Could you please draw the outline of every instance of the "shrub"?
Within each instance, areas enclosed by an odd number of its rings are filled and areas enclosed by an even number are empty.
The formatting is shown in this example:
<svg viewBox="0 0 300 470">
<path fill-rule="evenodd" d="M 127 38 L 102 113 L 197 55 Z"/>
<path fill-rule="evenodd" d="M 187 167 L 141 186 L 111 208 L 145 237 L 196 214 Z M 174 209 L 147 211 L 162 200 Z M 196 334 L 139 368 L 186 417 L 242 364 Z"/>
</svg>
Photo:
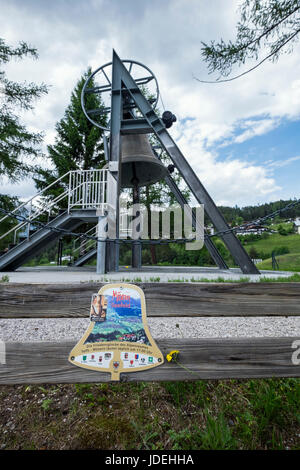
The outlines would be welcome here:
<svg viewBox="0 0 300 470">
<path fill-rule="evenodd" d="M 279 246 L 281 247 L 275 247 L 273 251 L 275 255 L 281 255 L 288 254 L 290 252 L 288 248 L 289 247 L 283 246 Z"/>
</svg>

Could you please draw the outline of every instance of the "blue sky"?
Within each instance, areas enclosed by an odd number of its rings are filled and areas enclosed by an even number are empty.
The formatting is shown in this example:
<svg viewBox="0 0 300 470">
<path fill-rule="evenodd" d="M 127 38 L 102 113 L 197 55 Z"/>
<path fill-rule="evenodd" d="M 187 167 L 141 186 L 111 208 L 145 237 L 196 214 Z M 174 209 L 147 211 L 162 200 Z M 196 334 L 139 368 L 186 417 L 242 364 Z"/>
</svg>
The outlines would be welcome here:
<svg viewBox="0 0 300 470">
<path fill-rule="evenodd" d="M 283 119 L 276 128 L 262 135 L 252 137 L 252 138 L 238 144 L 234 143 L 222 147 L 222 143 L 218 149 L 219 159 L 224 161 L 242 157 L 244 161 L 264 166 L 282 189 L 279 194 L 281 199 L 299 198 L 300 194 L 299 176 L 300 174 L 300 153 L 299 138 L 300 120 L 292 121 Z M 237 130 L 236 135 L 239 135 Z"/>
<path fill-rule="evenodd" d="M 207 67 L 201 57 L 201 41 L 208 42 L 221 39 L 234 41 L 240 0 L 150 0 L 53 0 L 49 2 L 37 0 L 1 0 L 0 34 L 12 47 L 22 40 L 36 47 L 40 53 L 37 62 L 30 59 L 9 63 L 6 68 L 8 77 L 13 80 L 43 82 L 50 86 L 49 93 L 38 102 L 34 111 L 24 114 L 23 121 L 31 130 L 45 133 L 44 149 L 55 140 L 55 123 L 61 119 L 70 101 L 70 96 L 75 84 L 90 65 L 93 70 L 111 60 L 113 47 L 122 59 L 130 58 L 146 64 L 157 76 L 164 105 L 178 117 L 170 132 L 204 185 L 217 204 L 244 206 L 300 196 L 298 181 L 300 165 L 299 131 L 300 123 L 300 43 L 296 43 L 292 54 L 283 54 L 277 63 L 267 62 L 254 71 L 233 82 L 212 85 L 200 83 L 193 78 L 208 79 L 218 78 L 208 74 Z M 14 185 L 4 179 L 0 183 L 0 192 L 28 198 L 36 192 L 31 178 Z M 233 74 L 241 72 L 254 64 L 247 63 L 245 67 L 234 69 Z M 46 167 L 50 164 L 45 158 L 36 161 Z"/>
</svg>

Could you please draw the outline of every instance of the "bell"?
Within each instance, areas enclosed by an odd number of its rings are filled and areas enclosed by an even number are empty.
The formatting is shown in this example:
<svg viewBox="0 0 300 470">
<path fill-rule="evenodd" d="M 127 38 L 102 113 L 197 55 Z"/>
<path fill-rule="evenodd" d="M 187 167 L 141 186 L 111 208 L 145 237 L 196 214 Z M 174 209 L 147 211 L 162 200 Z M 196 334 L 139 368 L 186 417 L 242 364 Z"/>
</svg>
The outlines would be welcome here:
<svg viewBox="0 0 300 470">
<path fill-rule="evenodd" d="M 131 134 L 122 136 L 121 158 L 122 162 L 122 170 L 121 187 L 128 187 L 145 186 L 163 179 L 168 174 L 167 170 L 159 159 L 155 157 L 146 134 Z"/>
</svg>

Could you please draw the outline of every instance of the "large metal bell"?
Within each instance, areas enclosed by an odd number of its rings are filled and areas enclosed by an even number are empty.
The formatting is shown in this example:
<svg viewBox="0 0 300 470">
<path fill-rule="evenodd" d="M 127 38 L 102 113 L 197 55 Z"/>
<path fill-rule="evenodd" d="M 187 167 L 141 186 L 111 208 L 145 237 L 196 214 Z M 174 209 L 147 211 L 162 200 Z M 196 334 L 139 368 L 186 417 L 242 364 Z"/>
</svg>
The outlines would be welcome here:
<svg viewBox="0 0 300 470">
<path fill-rule="evenodd" d="M 154 155 L 147 136 L 146 134 L 136 134 L 132 135 L 126 135 L 122 136 L 121 158 L 122 166 L 122 171 L 121 186 L 124 187 L 145 186 L 149 184 L 154 183 L 164 178 L 167 174 L 167 170 L 161 162 Z"/>
</svg>

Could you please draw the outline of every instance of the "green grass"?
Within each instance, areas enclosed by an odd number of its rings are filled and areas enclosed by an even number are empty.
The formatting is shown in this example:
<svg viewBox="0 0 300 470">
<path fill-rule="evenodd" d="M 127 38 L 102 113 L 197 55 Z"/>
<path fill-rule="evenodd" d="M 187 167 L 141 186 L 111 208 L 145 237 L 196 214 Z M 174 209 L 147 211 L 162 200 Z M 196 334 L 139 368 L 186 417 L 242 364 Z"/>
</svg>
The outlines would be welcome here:
<svg viewBox="0 0 300 470">
<path fill-rule="evenodd" d="M 222 277 L 218 277 L 213 279 L 205 278 L 177 279 L 168 280 L 169 283 L 191 282 L 216 283 L 246 283 L 250 281 L 250 277 L 245 276 L 238 279 L 227 279 Z M 275 278 L 264 276 L 259 278 L 259 282 L 300 282 L 300 274 L 296 273 L 290 276 L 279 276 Z"/>
<path fill-rule="evenodd" d="M 226 279 L 220 276 L 216 278 L 210 278 L 212 279 L 201 277 L 203 278 L 195 278 L 193 277 L 190 279 L 181 278 L 177 279 L 169 279 L 168 282 L 171 283 L 185 283 L 194 282 L 196 283 L 201 282 L 206 283 L 210 282 L 219 283 L 237 283 L 248 282 L 250 281 L 250 277 L 242 277 L 238 279 Z"/>
<path fill-rule="evenodd" d="M 300 272 L 300 253 L 290 253 L 288 254 L 276 256 L 276 260 L 277 260 L 279 266 L 279 270 L 284 271 L 291 271 Z M 261 263 L 257 264 L 258 269 L 263 270 L 272 270 L 272 260 L 273 259 L 269 258 L 267 259 L 262 261 Z"/>
<path fill-rule="evenodd" d="M 243 244 L 248 253 L 253 246 L 259 254 L 262 252 L 271 254 L 272 252 L 280 247 L 286 247 L 290 253 L 276 256 L 276 259 L 279 265 L 279 270 L 288 271 L 300 272 L 300 234 L 294 234 L 283 236 L 279 234 L 271 234 L 268 238 L 255 241 L 249 241 Z M 272 270 L 272 257 L 264 260 L 257 265 L 258 269 Z"/>
<path fill-rule="evenodd" d="M 280 277 L 280 276 L 274 279 L 275 278 L 265 277 L 266 276 L 260 277 L 259 282 L 300 282 L 300 274 L 296 273 L 292 275 L 287 277 Z"/>
<path fill-rule="evenodd" d="M 111 383 L 59 385 L 2 386 L 0 390 L 0 419 L 1 447 L 7 449 L 87 449 L 126 450 L 139 449 L 152 450 L 243 449 L 247 450 L 300 449 L 300 379 L 284 378 L 276 379 L 231 380 L 168 382 Z"/>
<path fill-rule="evenodd" d="M 182 278 L 174 279 L 168 279 L 167 283 L 247 283 L 251 281 L 251 279 L 248 275 L 237 279 L 228 279 L 221 277 L 211 279 L 207 278 L 196 278 L 192 277 L 191 279 Z M 274 277 L 262 276 L 257 280 L 260 282 L 300 282 L 300 274 L 296 273 L 289 276 L 280 276 Z M 150 277 L 149 279 L 145 278 L 146 279 L 136 278 L 132 279 L 128 278 L 122 278 L 119 282 L 130 283 L 139 283 L 156 282 L 160 282 L 160 278 L 154 278 Z M 95 280 L 85 280 L 79 281 L 82 283 L 93 283 L 97 284 L 99 282 L 96 278 Z M 103 278 L 105 283 L 115 282 L 115 280 L 107 278 Z"/>
<path fill-rule="evenodd" d="M 268 238 L 255 241 L 248 241 L 244 246 L 248 252 L 253 245 L 258 251 L 271 252 L 277 247 L 286 246 L 289 250 L 290 253 L 300 253 L 300 234 L 295 234 L 284 236 L 277 234 L 271 234 Z"/>
<path fill-rule="evenodd" d="M 273 230 L 277 230 L 281 227 L 288 231 L 293 231 L 293 223 L 291 222 L 280 222 L 278 223 L 272 223 L 270 226 L 271 229 Z"/>
</svg>

